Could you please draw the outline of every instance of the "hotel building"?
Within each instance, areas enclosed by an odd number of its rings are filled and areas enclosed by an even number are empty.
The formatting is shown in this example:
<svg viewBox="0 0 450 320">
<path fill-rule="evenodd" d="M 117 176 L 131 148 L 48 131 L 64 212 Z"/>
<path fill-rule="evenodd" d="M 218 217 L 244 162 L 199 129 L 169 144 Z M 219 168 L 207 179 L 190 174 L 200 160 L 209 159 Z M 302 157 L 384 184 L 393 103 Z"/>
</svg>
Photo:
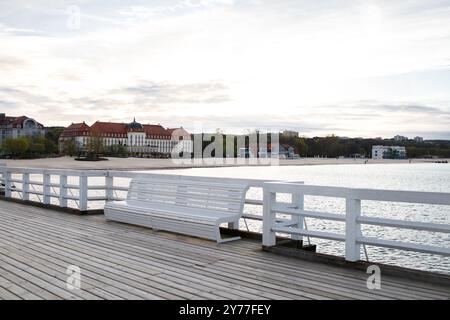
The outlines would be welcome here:
<svg viewBox="0 0 450 320">
<path fill-rule="evenodd" d="M 63 131 L 59 139 L 59 147 L 62 151 L 66 140 L 73 140 L 81 151 L 85 150 L 89 140 L 95 137 L 102 139 L 103 145 L 108 146 L 119 145 L 126 146 L 129 153 L 133 155 L 146 156 L 153 155 L 170 156 L 173 150 L 188 152 L 192 152 L 192 143 L 191 136 L 184 128 L 165 128 L 160 125 L 140 124 L 135 119 L 132 123 L 95 122 L 91 127 L 84 122 L 72 124 Z"/>
<path fill-rule="evenodd" d="M 405 147 L 401 146 L 387 146 L 377 145 L 372 147 L 372 159 L 406 159 L 407 156 Z"/>
<path fill-rule="evenodd" d="M 45 134 L 44 126 L 33 119 L 25 116 L 15 117 L 7 116 L 3 113 L 0 113 L 0 144 L 2 144 L 6 138 L 17 138 L 27 136 L 44 136 Z"/>
</svg>

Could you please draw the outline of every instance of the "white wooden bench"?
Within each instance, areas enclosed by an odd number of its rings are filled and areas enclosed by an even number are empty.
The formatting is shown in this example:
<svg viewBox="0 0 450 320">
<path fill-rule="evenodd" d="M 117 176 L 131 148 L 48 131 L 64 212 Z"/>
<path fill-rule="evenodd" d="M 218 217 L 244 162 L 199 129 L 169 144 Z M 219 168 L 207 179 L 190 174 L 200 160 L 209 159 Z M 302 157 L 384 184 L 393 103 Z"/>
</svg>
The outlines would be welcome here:
<svg viewBox="0 0 450 320">
<path fill-rule="evenodd" d="M 232 226 L 238 226 L 242 215 L 248 186 L 243 184 L 200 181 L 186 177 L 175 179 L 167 179 L 154 177 L 148 178 L 132 179 L 126 201 L 115 201 L 107 202 L 104 211 L 107 220 L 115 221 L 148 227 L 158 230 L 162 230 L 215 240 L 219 243 L 240 239 L 240 237 L 222 239 L 219 226 L 224 223 L 228 223 Z"/>
</svg>

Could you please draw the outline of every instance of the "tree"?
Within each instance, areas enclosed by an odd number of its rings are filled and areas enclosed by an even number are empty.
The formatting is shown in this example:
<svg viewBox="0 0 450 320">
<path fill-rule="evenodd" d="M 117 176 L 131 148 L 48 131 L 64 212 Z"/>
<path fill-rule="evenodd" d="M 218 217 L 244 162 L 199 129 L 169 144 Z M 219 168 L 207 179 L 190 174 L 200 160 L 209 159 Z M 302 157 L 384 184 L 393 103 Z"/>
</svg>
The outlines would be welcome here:
<svg viewBox="0 0 450 320">
<path fill-rule="evenodd" d="M 106 155 L 114 157 L 127 157 L 128 155 L 128 151 L 125 145 L 117 144 L 115 145 L 106 146 L 104 151 Z"/>
<path fill-rule="evenodd" d="M 69 156 L 72 157 L 76 154 L 78 150 L 76 142 L 74 139 L 68 139 L 63 142 L 63 150 L 62 150 L 64 154 Z"/>
<path fill-rule="evenodd" d="M 308 148 L 309 150 L 307 143 L 306 145 L 305 139 L 299 138 L 297 138 L 295 145 L 298 151 L 300 156 L 305 157 L 306 157 L 308 153 Z"/>
<path fill-rule="evenodd" d="M 50 128 L 46 128 L 45 138 L 50 141 L 51 141 L 56 145 L 58 144 L 60 135 L 64 131 L 64 127 L 48 127 Z"/>
<path fill-rule="evenodd" d="M 2 151 L 5 155 L 9 155 L 13 158 L 17 158 L 24 157 L 26 154 L 30 146 L 30 143 L 28 139 L 24 137 L 19 137 L 21 138 L 6 138 L 2 145 Z"/>
<path fill-rule="evenodd" d="M 86 146 L 87 157 L 89 158 L 98 159 L 100 156 L 104 151 L 104 147 L 103 140 L 101 136 L 101 133 L 97 130 L 95 130 L 91 132 L 91 137 L 90 137 Z"/>
</svg>

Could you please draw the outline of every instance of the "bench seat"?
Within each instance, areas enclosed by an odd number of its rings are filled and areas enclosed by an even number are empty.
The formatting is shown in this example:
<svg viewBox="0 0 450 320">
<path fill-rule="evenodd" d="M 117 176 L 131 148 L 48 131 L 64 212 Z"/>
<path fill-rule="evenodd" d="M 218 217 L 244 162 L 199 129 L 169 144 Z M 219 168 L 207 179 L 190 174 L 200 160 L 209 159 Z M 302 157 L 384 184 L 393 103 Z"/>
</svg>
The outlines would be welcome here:
<svg viewBox="0 0 450 320">
<path fill-rule="evenodd" d="M 112 201 L 107 203 L 105 207 L 105 217 L 109 220 L 149 227 L 155 229 L 190 235 L 222 242 L 238 239 L 238 237 L 222 239 L 220 233 L 220 225 L 224 223 L 231 223 L 237 225 L 242 215 L 245 194 L 248 189 L 247 185 L 237 185 L 201 182 L 184 179 L 173 181 L 167 181 L 153 178 L 144 180 L 140 179 L 133 180 L 130 185 L 130 190 L 126 201 Z"/>
</svg>

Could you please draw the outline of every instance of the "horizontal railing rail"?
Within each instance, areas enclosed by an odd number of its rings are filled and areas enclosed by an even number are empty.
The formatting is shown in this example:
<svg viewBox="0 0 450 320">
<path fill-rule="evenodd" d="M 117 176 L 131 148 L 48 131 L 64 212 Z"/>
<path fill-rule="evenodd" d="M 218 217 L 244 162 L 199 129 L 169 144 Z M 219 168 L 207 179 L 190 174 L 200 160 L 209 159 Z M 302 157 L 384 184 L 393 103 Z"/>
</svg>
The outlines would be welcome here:
<svg viewBox="0 0 450 320">
<path fill-rule="evenodd" d="M 34 201 L 30 198 L 30 194 L 38 197 L 33 200 L 45 204 L 50 204 L 52 199 L 58 199 L 58 206 L 65 208 L 69 205 L 68 201 L 74 201 L 77 209 L 81 211 L 86 211 L 90 208 L 90 203 L 107 201 L 122 200 L 126 199 L 126 193 L 121 196 L 117 192 L 127 193 L 129 186 L 119 185 L 115 184 L 116 179 L 130 179 L 142 177 L 156 177 L 174 180 L 187 177 L 182 175 L 133 171 L 101 170 L 75 170 L 53 169 L 31 168 L 0 166 L 0 180 L 4 185 L 5 197 L 10 198 L 14 195 L 18 196 L 21 200 Z M 245 183 L 251 188 L 262 188 L 265 182 L 276 182 L 272 180 L 229 178 L 219 178 L 229 183 Z M 246 198 L 245 204 L 262 207 L 264 201 L 257 199 Z M 262 215 L 244 213 L 243 218 L 263 221 Z M 211 177 L 206 177 L 190 176 L 191 179 L 201 181 L 217 181 L 217 178 Z M 89 178 L 105 178 L 102 184 L 92 184 Z M 89 195 L 89 191 L 97 191 L 102 192 L 102 195 Z M 77 178 L 79 183 L 69 182 L 69 177 Z M 51 181 L 55 176 L 58 182 Z M 295 183 L 303 183 L 300 180 Z"/>
<path fill-rule="evenodd" d="M 276 234 L 281 233 L 299 237 L 304 236 L 345 242 L 345 258 L 349 261 L 360 261 L 361 245 L 366 245 L 450 256 L 450 248 L 426 245 L 413 242 L 397 241 L 364 236 L 360 225 L 370 225 L 433 232 L 450 233 L 450 224 L 440 224 L 416 221 L 408 221 L 396 219 L 362 216 L 361 211 L 361 201 L 371 201 L 394 202 L 422 204 L 450 206 L 450 193 L 362 189 L 338 187 L 318 186 L 291 183 L 269 182 L 264 184 L 263 242 L 263 246 L 274 246 L 276 242 Z M 304 210 L 304 196 L 313 196 L 339 198 L 345 199 L 345 214 L 341 214 Z M 344 234 L 322 230 L 318 231 L 306 230 L 303 222 L 306 217 L 317 219 L 343 222 L 345 226 Z M 296 199 L 296 203 L 277 202 L 276 197 L 278 193 L 291 194 Z M 277 214 L 284 214 L 296 218 L 287 223 L 278 221 Z"/>
<path fill-rule="evenodd" d="M 226 181 L 230 183 L 245 183 L 251 188 L 263 189 L 263 200 L 246 198 L 246 204 L 262 208 L 262 214 L 245 212 L 243 218 L 262 222 L 264 246 L 274 246 L 277 234 L 287 235 L 296 240 L 302 240 L 304 237 L 326 239 L 345 243 L 345 258 L 350 261 L 360 260 L 361 246 L 374 246 L 450 256 L 450 248 L 434 246 L 413 242 L 397 241 L 364 236 L 361 230 L 361 225 L 389 227 L 430 232 L 450 233 L 450 224 L 445 224 L 382 218 L 361 215 L 361 201 L 400 202 L 450 206 L 450 193 L 362 189 L 305 185 L 301 182 L 286 182 L 256 179 L 221 178 L 190 176 L 193 180 L 206 181 Z M 101 170 L 76 170 L 23 168 L 0 166 L 0 180 L 5 198 L 17 198 L 28 201 L 37 201 L 43 204 L 52 204 L 65 208 L 72 206 L 83 212 L 88 211 L 93 203 L 100 203 L 99 210 L 102 202 L 125 199 L 128 188 L 128 180 L 117 182 L 122 179 L 130 179 L 147 176 L 155 176 L 166 179 L 180 179 L 186 177 L 182 175 L 129 171 Z M 304 196 L 318 196 L 345 199 L 345 214 L 332 213 L 325 210 L 304 210 Z M 327 230 L 308 230 L 305 223 L 307 218 L 339 222 L 345 225 L 343 234 Z M 290 201 L 282 203 L 276 199 L 278 194 L 291 194 Z"/>
</svg>

